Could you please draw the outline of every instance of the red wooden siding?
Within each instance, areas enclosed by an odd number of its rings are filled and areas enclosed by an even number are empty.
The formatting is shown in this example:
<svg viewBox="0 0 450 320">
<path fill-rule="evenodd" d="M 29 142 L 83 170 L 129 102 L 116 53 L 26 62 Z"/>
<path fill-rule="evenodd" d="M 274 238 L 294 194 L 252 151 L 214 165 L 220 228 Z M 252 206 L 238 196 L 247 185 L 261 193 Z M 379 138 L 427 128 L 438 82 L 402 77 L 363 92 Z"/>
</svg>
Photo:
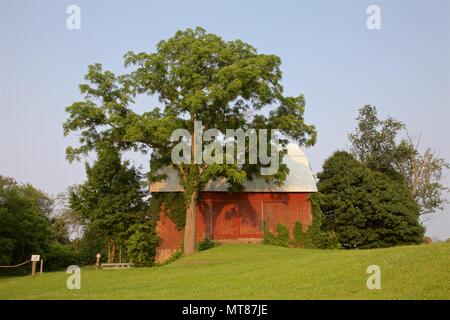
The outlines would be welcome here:
<svg viewBox="0 0 450 320">
<path fill-rule="evenodd" d="M 312 222 L 311 207 L 308 198 L 310 193 L 292 193 L 288 192 L 272 193 L 257 193 L 247 192 L 239 193 L 217 192 L 203 192 L 197 208 L 196 235 L 197 243 L 207 238 L 219 241 L 244 241 L 262 239 L 264 221 L 267 225 L 270 232 L 276 233 L 276 224 L 282 224 L 288 228 L 292 239 L 294 222 L 299 221 L 307 228 Z M 167 217 L 162 214 L 157 227 L 161 242 L 157 250 L 157 261 L 164 261 L 174 253 L 181 248 L 183 237 L 183 230 L 177 230 L 175 224 Z"/>
<path fill-rule="evenodd" d="M 156 260 L 162 262 L 166 260 L 171 257 L 174 253 L 180 249 L 183 239 L 184 234 L 182 230 L 178 230 L 174 222 L 167 216 L 163 213 L 160 213 L 160 218 L 157 223 L 156 230 L 160 238 L 160 243 L 157 249 L 156 256 Z"/>
</svg>

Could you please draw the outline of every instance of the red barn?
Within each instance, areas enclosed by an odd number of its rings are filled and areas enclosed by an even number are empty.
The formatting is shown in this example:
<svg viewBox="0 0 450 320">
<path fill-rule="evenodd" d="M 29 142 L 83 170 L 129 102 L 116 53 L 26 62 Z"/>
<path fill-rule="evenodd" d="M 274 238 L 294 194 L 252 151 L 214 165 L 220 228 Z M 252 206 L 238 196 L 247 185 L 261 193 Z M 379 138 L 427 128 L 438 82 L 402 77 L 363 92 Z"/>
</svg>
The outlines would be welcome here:
<svg viewBox="0 0 450 320">
<path fill-rule="evenodd" d="M 265 222 L 270 232 L 275 233 L 277 224 L 282 224 L 288 228 L 292 237 L 294 223 L 299 220 L 303 226 L 309 226 L 312 222 L 311 206 L 309 200 L 310 193 L 317 191 L 314 179 L 306 156 L 297 145 L 288 145 L 288 154 L 284 160 L 291 171 L 282 187 L 256 179 L 245 183 L 245 190 L 241 192 L 227 192 L 228 185 L 225 180 L 211 181 L 202 193 L 197 208 L 196 235 L 197 243 L 207 239 L 222 242 L 261 242 L 263 237 L 263 226 Z M 171 257 L 176 251 L 180 250 L 184 235 L 184 230 L 179 230 L 166 214 L 161 213 L 157 227 L 157 231 L 161 240 L 157 253 L 156 260 L 161 262 Z M 161 192 L 182 192 L 178 177 L 175 170 L 167 170 L 168 179 L 152 184 L 150 188 L 152 193 Z"/>
</svg>

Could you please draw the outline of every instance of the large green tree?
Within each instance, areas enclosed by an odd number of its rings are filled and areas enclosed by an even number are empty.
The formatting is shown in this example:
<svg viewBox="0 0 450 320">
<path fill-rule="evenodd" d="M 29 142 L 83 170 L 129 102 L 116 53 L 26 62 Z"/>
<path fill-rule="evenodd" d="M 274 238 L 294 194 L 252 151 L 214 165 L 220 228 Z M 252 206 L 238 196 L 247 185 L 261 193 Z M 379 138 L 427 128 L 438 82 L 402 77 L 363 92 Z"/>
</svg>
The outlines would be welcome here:
<svg viewBox="0 0 450 320">
<path fill-rule="evenodd" d="M 100 64 L 91 65 L 86 76 L 87 83 L 79 86 L 84 99 L 66 108 L 69 116 L 64 125 L 65 134 L 80 132 L 80 146 L 67 149 L 68 160 L 74 160 L 94 149 L 99 141 L 108 141 L 120 148 L 152 152 L 150 181 L 163 178 L 157 170 L 172 164 L 179 176 L 183 187 L 186 206 L 184 249 L 186 255 L 195 251 L 195 209 L 200 192 L 209 180 L 220 177 L 228 178 L 232 189 L 241 188 L 244 180 L 258 175 L 261 163 L 244 165 L 232 164 L 196 164 L 193 156 L 190 163 L 173 165 L 171 161 L 171 150 L 178 141 L 171 141 L 171 134 L 176 129 L 187 129 L 191 135 L 190 147 L 195 151 L 197 138 L 194 128 L 194 121 L 201 121 L 203 130 L 214 128 L 223 132 L 227 129 L 243 129 L 254 128 L 279 129 L 283 135 L 279 152 L 281 158 L 286 152 L 287 138 L 297 141 L 299 145 L 311 146 L 316 142 L 316 129 L 304 122 L 305 101 L 303 96 L 292 97 L 284 95 L 282 84 L 281 59 L 275 55 L 261 54 L 252 46 L 239 40 L 227 41 L 200 28 L 179 31 L 172 37 L 157 44 L 155 53 L 138 53 L 128 52 L 125 56 L 125 65 L 132 70 L 118 77 L 109 71 L 103 71 Z M 133 110 L 134 100 L 141 94 L 157 96 L 161 105 L 141 114 Z M 288 170 L 285 165 L 281 165 L 276 173 L 266 178 L 281 184 L 285 178 Z"/>
<path fill-rule="evenodd" d="M 126 161 L 122 163 L 119 151 L 110 145 L 103 145 L 97 149 L 98 158 L 92 166 L 86 164 L 87 181 L 77 188 L 73 188 L 69 199 L 71 208 L 81 213 L 88 227 L 95 230 L 109 240 L 110 245 L 109 260 L 114 263 L 117 244 L 123 245 L 129 236 L 131 226 L 145 221 L 148 207 L 146 199 L 146 190 L 142 188 L 142 181 L 140 173 Z"/>
<path fill-rule="evenodd" d="M 386 173 L 394 173 L 396 163 L 405 157 L 407 152 L 409 156 L 410 150 L 400 149 L 397 140 L 400 131 L 404 128 L 404 124 L 394 118 L 390 117 L 384 120 L 379 119 L 376 107 L 370 105 L 366 105 L 359 109 L 359 113 L 357 119 L 357 127 L 354 133 L 349 134 L 349 139 L 351 143 L 351 151 L 353 155 L 365 165 L 371 169 Z"/>
<path fill-rule="evenodd" d="M 413 139 L 403 123 L 395 118 L 389 117 L 385 120 L 379 119 L 376 107 L 371 105 L 365 105 L 360 109 L 357 119 L 358 123 L 355 132 L 349 135 L 352 154 L 365 165 L 372 169 L 404 180 L 420 209 L 421 214 L 426 214 L 443 208 L 448 202 L 445 195 L 449 190 L 442 182 L 444 171 L 450 168 L 450 164 L 442 158 L 431 148 L 427 148 L 423 151 L 420 150 L 420 139 Z"/>
<path fill-rule="evenodd" d="M 29 260 L 32 254 L 39 254 L 44 261 L 46 270 L 54 270 L 66 267 L 75 262 L 73 253 L 70 247 L 70 241 L 65 221 L 54 215 L 54 199 L 30 184 L 20 184 L 11 178 L 0 176 L 0 265 L 14 265 Z M 7 269 L 1 268 L 0 270 L 10 270 L 19 271 L 15 269 Z"/>
<path fill-rule="evenodd" d="M 0 264 L 4 265 L 15 264 L 30 259 L 31 254 L 42 254 L 47 251 L 52 235 L 48 214 L 51 210 L 52 206 L 52 200 L 49 196 L 38 190 L 29 184 L 18 184 L 14 179 L 2 176 L 0 178 Z"/>
<path fill-rule="evenodd" d="M 335 232 L 341 244 L 348 247 L 366 248 L 385 247 L 403 244 L 409 244 L 420 243 L 423 237 L 424 229 L 419 222 L 419 209 L 404 183 L 384 174 L 370 169 L 357 160 L 349 153 L 341 151 L 335 153 L 325 161 L 322 172 L 318 174 L 318 189 L 323 195 L 321 206 L 324 216 L 324 226 L 327 230 Z"/>
</svg>

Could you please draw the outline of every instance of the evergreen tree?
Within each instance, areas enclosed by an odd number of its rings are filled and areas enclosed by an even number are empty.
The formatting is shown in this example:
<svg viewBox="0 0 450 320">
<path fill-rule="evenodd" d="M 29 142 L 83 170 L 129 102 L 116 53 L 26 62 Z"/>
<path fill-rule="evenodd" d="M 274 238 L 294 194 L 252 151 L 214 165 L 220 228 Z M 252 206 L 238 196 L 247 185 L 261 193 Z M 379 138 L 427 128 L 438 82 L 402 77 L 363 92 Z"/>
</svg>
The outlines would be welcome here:
<svg viewBox="0 0 450 320">
<path fill-rule="evenodd" d="M 404 182 L 396 180 L 389 176 L 369 169 L 348 153 L 339 151 L 325 161 L 322 172 L 318 174 L 318 190 L 324 195 L 321 207 L 324 215 L 324 227 L 328 230 L 335 232 L 340 243 L 345 247 L 370 248 L 385 247 L 403 244 L 416 244 L 421 242 L 424 234 L 424 229 L 419 222 L 419 209 Z"/>
<path fill-rule="evenodd" d="M 130 229 L 133 225 L 145 222 L 148 206 L 146 200 L 147 192 L 142 187 L 141 174 L 132 166 L 130 166 L 128 160 L 122 163 L 119 151 L 110 145 L 102 145 L 98 150 L 98 158 L 92 166 L 86 164 L 87 181 L 78 188 L 73 188 L 70 198 L 70 204 L 73 209 L 79 211 L 88 222 L 89 227 L 103 234 L 109 240 L 109 261 L 115 261 L 117 253 L 117 245 L 123 245 L 131 233 Z"/>
</svg>

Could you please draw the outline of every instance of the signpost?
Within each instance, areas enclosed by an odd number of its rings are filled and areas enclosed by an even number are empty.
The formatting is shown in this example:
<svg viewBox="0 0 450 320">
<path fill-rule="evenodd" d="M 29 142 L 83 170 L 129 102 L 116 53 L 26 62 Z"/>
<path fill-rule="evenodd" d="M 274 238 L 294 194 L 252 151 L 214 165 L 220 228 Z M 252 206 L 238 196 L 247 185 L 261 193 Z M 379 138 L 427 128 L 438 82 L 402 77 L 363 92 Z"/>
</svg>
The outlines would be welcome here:
<svg viewBox="0 0 450 320">
<path fill-rule="evenodd" d="M 40 259 L 40 255 L 33 255 L 31 256 L 32 266 L 32 275 L 34 278 L 36 271 L 36 265 L 37 263 Z"/>
</svg>

